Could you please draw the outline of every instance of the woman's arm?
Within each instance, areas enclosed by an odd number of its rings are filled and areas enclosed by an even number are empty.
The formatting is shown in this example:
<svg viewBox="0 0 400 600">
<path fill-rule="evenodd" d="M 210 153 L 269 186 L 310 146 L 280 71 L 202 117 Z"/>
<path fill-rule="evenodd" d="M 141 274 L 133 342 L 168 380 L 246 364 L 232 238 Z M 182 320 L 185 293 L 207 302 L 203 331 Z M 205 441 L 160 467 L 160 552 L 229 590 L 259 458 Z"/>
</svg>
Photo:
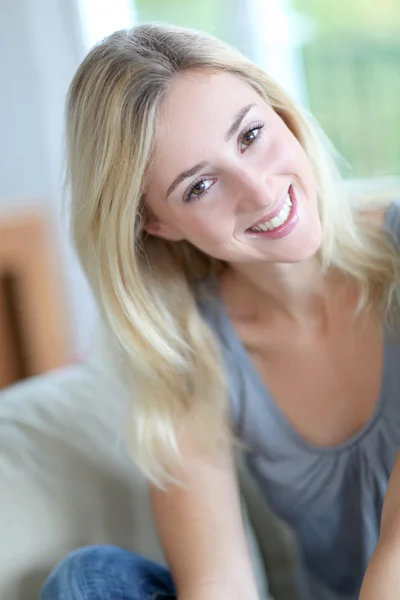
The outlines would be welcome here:
<svg viewBox="0 0 400 600">
<path fill-rule="evenodd" d="M 379 540 L 365 576 L 359 600 L 394 600 L 400 597 L 400 451 L 396 459 L 389 482 L 384 501 L 381 523 L 381 530 Z"/>
<path fill-rule="evenodd" d="M 182 453 L 185 458 L 185 487 L 171 486 L 166 492 L 152 487 L 151 492 L 152 503 L 158 531 L 177 590 L 179 600 L 259 600 L 243 523 L 240 499 L 237 484 L 235 468 L 231 449 L 227 443 L 225 448 L 206 457 L 203 452 L 192 443 L 185 443 Z"/>
<path fill-rule="evenodd" d="M 378 543 L 375 550 L 364 579 L 360 596 L 360 600 L 397 600 L 400 595 L 400 531 L 397 531 L 395 535 L 391 536 L 384 540 L 381 538 Z"/>
</svg>

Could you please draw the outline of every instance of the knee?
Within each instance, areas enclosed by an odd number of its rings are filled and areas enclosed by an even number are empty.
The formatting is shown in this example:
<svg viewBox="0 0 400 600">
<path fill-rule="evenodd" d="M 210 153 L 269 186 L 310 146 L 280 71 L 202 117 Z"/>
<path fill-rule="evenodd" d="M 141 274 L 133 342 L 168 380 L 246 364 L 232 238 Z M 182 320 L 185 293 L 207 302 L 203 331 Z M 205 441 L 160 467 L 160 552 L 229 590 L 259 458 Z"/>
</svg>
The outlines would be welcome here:
<svg viewBox="0 0 400 600">
<path fill-rule="evenodd" d="M 121 549 L 111 546 L 88 546 L 73 551 L 61 560 L 49 576 L 44 585 L 39 600 L 88 600 L 94 598 L 107 597 L 107 569 L 104 568 L 106 563 L 113 562 L 126 552 Z"/>
</svg>

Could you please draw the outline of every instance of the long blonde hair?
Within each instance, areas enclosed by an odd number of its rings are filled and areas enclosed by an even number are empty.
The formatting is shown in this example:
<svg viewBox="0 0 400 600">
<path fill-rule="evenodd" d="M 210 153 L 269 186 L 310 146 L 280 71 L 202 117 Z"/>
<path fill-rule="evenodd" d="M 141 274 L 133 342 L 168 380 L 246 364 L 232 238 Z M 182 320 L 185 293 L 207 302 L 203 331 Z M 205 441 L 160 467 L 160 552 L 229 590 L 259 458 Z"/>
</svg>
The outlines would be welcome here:
<svg viewBox="0 0 400 600">
<path fill-rule="evenodd" d="M 67 105 L 67 181 L 70 190 L 73 238 L 82 264 L 107 322 L 122 348 L 132 374 L 132 391 L 134 411 L 132 445 L 134 458 L 150 479 L 158 484 L 174 477 L 174 469 L 180 462 L 179 436 L 188 421 L 211 442 L 229 431 L 229 409 L 222 363 L 214 336 L 199 314 L 190 284 L 220 270 L 222 264 L 186 242 L 169 242 L 144 234 L 143 224 L 146 217 L 143 200 L 152 157 L 158 118 L 164 94 L 173 78 L 182 71 L 195 69 L 231 72 L 247 82 L 273 107 L 300 142 L 311 162 L 316 177 L 323 238 L 320 256 L 322 271 L 336 268 L 357 282 L 360 293 L 360 307 L 369 305 L 379 312 L 390 302 L 398 280 L 397 256 L 392 246 L 383 235 L 366 223 L 360 222 L 330 152 L 317 126 L 299 110 L 277 83 L 235 49 L 214 38 L 192 30 L 163 25 L 145 24 L 132 29 L 116 32 L 96 45 L 82 62 L 70 86 Z"/>
</svg>

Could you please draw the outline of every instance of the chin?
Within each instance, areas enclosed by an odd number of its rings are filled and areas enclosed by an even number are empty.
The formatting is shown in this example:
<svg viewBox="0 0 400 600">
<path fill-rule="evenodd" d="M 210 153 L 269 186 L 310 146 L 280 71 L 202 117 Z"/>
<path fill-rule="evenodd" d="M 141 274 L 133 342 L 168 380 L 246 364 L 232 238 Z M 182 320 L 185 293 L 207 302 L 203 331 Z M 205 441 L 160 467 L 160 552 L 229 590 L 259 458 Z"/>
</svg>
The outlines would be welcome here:
<svg viewBox="0 0 400 600">
<path fill-rule="evenodd" d="M 281 258 L 277 257 L 276 262 L 289 263 L 293 263 L 291 264 L 302 262 L 310 259 L 316 256 L 321 247 L 322 241 L 321 229 L 319 228 L 312 232 L 308 231 L 307 235 L 301 236 L 296 240 L 292 240 L 286 249 L 282 249 Z"/>
<path fill-rule="evenodd" d="M 291 242 L 293 254 L 296 258 L 295 262 L 298 262 L 309 259 L 315 256 L 321 247 L 322 243 L 322 225 L 316 209 L 313 215 L 313 211 L 308 215 L 308 219 L 304 219 L 297 231 L 295 231 Z"/>
</svg>

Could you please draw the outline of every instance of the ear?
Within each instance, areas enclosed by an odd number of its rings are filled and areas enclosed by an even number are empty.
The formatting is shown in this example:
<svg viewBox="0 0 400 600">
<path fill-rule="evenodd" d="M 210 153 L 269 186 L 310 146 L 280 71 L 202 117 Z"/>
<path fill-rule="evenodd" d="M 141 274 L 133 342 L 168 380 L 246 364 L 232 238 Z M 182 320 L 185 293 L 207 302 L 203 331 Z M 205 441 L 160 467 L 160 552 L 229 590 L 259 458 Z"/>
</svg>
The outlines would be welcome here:
<svg viewBox="0 0 400 600">
<path fill-rule="evenodd" d="M 152 235 L 168 241 L 180 241 L 184 239 L 182 236 L 174 227 L 161 222 L 159 220 L 152 218 L 154 219 L 149 220 L 144 227 L 144 230 L 150 235 Z"/>
</svg>

